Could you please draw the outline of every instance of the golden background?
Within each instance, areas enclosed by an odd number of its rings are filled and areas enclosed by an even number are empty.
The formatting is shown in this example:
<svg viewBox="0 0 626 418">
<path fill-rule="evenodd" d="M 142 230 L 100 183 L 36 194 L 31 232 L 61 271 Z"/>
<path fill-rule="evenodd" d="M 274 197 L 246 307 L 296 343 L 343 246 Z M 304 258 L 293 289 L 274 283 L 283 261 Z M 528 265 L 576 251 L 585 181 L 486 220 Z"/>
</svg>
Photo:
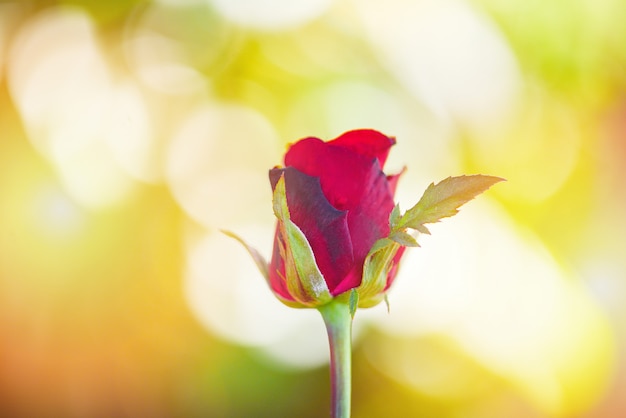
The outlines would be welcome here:
<svg viewBox="0 0 626 418">
<path fill-rule="evenodd" d="M 0 2 L 0 417 L 320 417 L 329 414 L 328 352 L 322 320 L 315 311 L 291 310 L 275 300 L 244 250 L 218 230 L 231 229 L 269 256 L 274 231 L 267 170 L 280 162 L 287 144 L 307 135 L 330 139 L 350 129 L 373 128 L 398 138 L 387 165 L 390 173 L 406 167 L 397 196 L 404 210 L 417 201 L 428 184 L 451 175 L 485 173 L 507 179 L 420 238 L 421 248 L 410 250 L 390 295 L 390 313 L 382 306 L 356 313 L 354 334 L 353 417 L 519 418 L 550 417 L 616 418 L 626 416 L 626 370 L 624 364 L 626 316 L 626 3 L 620 0 L 238 0 L 163 0 L 143 1 L 52 0 Z"/>
</svg>

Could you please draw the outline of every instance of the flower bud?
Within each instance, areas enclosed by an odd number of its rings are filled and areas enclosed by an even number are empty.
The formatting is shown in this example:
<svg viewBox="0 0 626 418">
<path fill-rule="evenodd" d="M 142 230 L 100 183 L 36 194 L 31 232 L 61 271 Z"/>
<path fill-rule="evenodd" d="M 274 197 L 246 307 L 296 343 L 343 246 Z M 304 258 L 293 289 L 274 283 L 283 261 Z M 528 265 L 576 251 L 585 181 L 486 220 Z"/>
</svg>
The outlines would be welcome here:
<svg viewBox="0 0 626 418">
<path fill-rule="evenodd" d="M 394 278 L 404 247 L 386 238 L 390 232 L 389 217 L 394 207 L 393 196 L 399 175 L 386 176 L 382 170 L 390 148 L 395 144 L 395 139 L 372 130 L 349 131 L 328 143 L 316 138 L 305 138 L 292 145 L 285 155 L 285 167 L 269 170 L 270 181 L 274 191 L 273 204 L 277 222 L 273 253 L 268 270 L 268 281 L 276 296 L 291 307 L 316 307 L 327 303 L 336 297 L 355 288 L 359 294 L 359 307 L 373 306 L 381 301 Z"/>
</svg>

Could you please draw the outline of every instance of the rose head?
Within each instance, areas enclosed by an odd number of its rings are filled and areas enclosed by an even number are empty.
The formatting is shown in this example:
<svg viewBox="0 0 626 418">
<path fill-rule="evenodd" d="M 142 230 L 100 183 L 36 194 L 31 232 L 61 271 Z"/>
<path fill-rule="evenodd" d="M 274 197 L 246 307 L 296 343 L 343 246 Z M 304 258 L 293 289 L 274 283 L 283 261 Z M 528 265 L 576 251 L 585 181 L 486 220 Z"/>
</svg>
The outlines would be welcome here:
<svg viewBox="0 0 626 418">
<path fill-rule="evenodd" d="M 268 281 L 275 294 L 289 306 L 314 307 L 326 303 L 336 296 L 362 285 L 366 261 L 376 242 L 388 236 L 390 232 L 390 215 L 394 207 L 393 198 L 399 174 L 387 176 L 382 170 L 390 149 L 395 143 L 395 139 L 372 130 L 353 130 L 327 142 L 311 137 L 303 139 L 290 146 L 284 158 L 285 167 L 271 169 L 269 175 L 274 194 L 274 209 L 278 219 L 273 252 L 268 271 Z M 363 299 L 362 304 L 371 305 L 379 302 L 384 292 L 394 279 L 404 247 L 397 245 L 384 254 L 379 254 L 378 261 L 373 264 L 375 272 L 366 275 L 376 282 L 374 288 L 368 283 L 370 303 Z"/>
<path fill-rule="evenodd" d="M 352 315 L 358 307 L 364 308 L 374 306 L 383 300 L 397 273 L 398 265 L 406 247 L 417 247 L 416 233 L 430 233 L 426 226 L 456 214 L 461 206 L 504 179 L 480 174 L 449 177 L 436 184 L 432 182 L 415 205 L 403 213 L 393 200 L 396 186 L 400 174 L 386 175 L 382 170 L 390 149 L 396 140 L 373 130 L 362 129 L 348 132 L 328 142 L 312 137 L 305 138 L 290 146 L 284 158 L 285 166 L 271 169 L 269 175 L 273 193 L 273 208 L 277 221 L 272 258 L 269 264 L 258 252 L 233 233 L 223 231 L 245 246 L 276 296 L 288 306 L 324 309 L 334 305 L 329 302 L 348 303 Z"/>
</svg>

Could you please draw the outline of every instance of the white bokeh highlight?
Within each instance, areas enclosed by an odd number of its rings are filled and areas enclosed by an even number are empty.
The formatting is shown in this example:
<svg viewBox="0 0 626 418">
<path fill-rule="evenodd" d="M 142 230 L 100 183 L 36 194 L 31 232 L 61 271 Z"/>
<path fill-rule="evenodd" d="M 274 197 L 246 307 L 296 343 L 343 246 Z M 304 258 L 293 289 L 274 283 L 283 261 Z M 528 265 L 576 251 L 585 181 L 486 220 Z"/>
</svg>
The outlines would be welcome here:
<svg viewBox="0 0 626 418">
<path fill-rule="evenodd" d="M 473 126 L 482 126 L 500 122 L 515 106 L 521 81 L 520 73 L 514 55 L 495 25 L 466 2 L 461 0 L 394 0 L 383 2 L 375 0 L 357 0 L 352 2 L 363 23 L 366 34 L 378 53 L 381 63 L 408 89 L 420 100 L 441 116 Z"/>
<path fill-rule="evenodd" d="M 115 78 L 101 50 L 90 18 L 82 10 L 58 7 L 45 10 L 23 26 L 16 38 L 11 49 L 7 76 L 10 92 L 22 119 L 29 139 L 38 151 L 53 163 L 65 188 L 75 200 L 89 207 L 103 207 L 119 202 L 132 191 L 136 180 L 148 181 L 153 178 L 151 130 L 149 116 L 141 93 L 134 85 L 119 78 Z"/>
<path fill-rule="evenodd" d="M 147 29 L 142 29 L 136 31 L 125 40 L 124 48 L 128 62 L 135 73 L 143 84 L 157 92 L 172 95 L 187 95 L 200 93 L 207 90 L 207 81 L 199 72 L 188 63 L 180 43 L 157 32 Z"/>
<path fill-rule="evenodd" d="M 260 112 L 242 105 L 225 103 L 206 103 L 198 107 L 183 120 L 175 131 L 169 147 L 166 165 L 166 177 L 175 199 L 192 218 L 206 227 L 217 228 L 229 228 L 241 221 L 255 221 L 272 224 L 271 202 L 271 190 L 268 178 L 268 170 L 280 162 L 281 149 L 273 126 Z"/>
<path fill-rule="evenodd" d="M 322 15 L 332 4 L 334 0 L 240 0 L 236 1 L 228 0 L 208 0 L 223 17 L 241 26 L 264 30 L 283 30 L 302 25 Z"/>
</svg>

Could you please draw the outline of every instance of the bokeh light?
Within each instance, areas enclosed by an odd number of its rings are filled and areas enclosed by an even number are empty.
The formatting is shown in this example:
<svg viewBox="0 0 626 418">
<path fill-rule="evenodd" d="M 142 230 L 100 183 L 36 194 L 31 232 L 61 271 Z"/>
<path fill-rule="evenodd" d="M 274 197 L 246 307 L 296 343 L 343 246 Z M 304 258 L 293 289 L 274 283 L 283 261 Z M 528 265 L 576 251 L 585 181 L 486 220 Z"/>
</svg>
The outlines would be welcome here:
<svg viewBox="0 0 626 418">
<path fill-rule="evenodd" d="M 332 4 L 332 0 L 262 0 L 258 1 L 250 0 L 244 0 L 236 2 L 225 0 L 210 0 L 211 3 L 219 13 L 232 22 L 240 25 L 258 29 L 273 30 L 279 30 L 303 25 L 322 14 Z"/>
<path fill-rule="evenodd" d="M 421 101 L 443 116 L 452 118 L 457 123 L 476 125 L 497 121 L 506 116 L 507 109 L 514 104 L 520 81 L 515 58 L 493 23 L 476 11 L 467 2 L 454 0 L 432 1 L 415 1 L 395 0 L 382 7 L 379 2 L 372 0 L 356 3 L 358 10 L 361 14 L 367 35 L 377 50 L 381 60 L 393 75 Z M 395 22 L 391 26 L 386 22 Z"/>
<path fill-rule="evenodd" d="M 389 173 L 406 169 L 396 193 L 404 210 L 415 202 L 429 183 L 450 175 L 484 173 L 508 179 L 418 239 L 422 247 L 408 252 L 389 297 L 390 305 L 359 311 L 354 322 L 353 413 L 354 417 L 402 417 L 613 418 L 626 416 L 626 193 L 626 3 L 620 0 L 507 0 L 327 0 L 297 1 L 161 0 L 143 1 L 50 0 L 0 3 L 0 402 L 0 416 L 15 417 L 171 417 L 326 417 L 329 400 L 328 353 L 323 324 L 316 311 L 288 309 L 275 299 L 243 247 L 219 231 L 232 230 L 269 257 L 275 232 L 267 170 L 280 163 L 286 145 L 308 135 L 329 139 L 353 128 L 373 128 L 398 137 L 388 161 Z"/>
</svg>

